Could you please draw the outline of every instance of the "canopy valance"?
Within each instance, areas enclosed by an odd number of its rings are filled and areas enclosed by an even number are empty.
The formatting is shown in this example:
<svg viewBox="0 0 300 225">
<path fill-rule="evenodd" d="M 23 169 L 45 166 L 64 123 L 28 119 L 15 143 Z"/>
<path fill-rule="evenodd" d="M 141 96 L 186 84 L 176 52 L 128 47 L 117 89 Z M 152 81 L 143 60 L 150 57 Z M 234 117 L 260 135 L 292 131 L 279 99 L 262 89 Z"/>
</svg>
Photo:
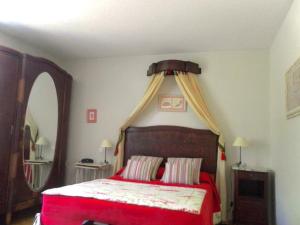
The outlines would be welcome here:
<svg viewBox="0 0 300 225">
<path fill-rule="evenodd" d="M 149 67 L 148 71 L 147 72 L 147 76 L 151 76 L 158 73 L 163 72 L 165 72 L 165 75 L 175 75 L 176 72 L 190 73 L 197 74 L 201 74 L 201 69 L 197 63 L 189 62 L 191 61 L 171 60 L 165 60 L 156 63 L 152 63 Z"/>
</svg>

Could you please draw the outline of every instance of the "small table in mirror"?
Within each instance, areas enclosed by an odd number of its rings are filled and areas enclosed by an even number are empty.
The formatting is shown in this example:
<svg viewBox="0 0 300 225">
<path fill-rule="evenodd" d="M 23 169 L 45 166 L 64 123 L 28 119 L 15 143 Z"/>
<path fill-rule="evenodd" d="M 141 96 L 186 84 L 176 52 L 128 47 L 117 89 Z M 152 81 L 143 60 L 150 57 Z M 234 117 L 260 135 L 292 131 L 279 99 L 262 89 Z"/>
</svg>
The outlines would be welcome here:
<svg viewBox="0 0 300 225">
<path fill-rule="evenodd" d="M 104 178 L 110 176 L 111 174 L 112 165 L 111 164 L 103 163 L 81 163 L 79 162 L 75 164 L 76 175 L 75 176 L 75 183 L 78 183 L 92 180 Z"/>
<path fill-rule="evenodd" d="M 52 166 L 52 161 L 46 160 L 24 160 L 24 171 L 26 179 L 28 184 L 31 188 L 33 190 L 37 190 L 44 186 L 44 185 L 46 182 Z"/>
</svg>

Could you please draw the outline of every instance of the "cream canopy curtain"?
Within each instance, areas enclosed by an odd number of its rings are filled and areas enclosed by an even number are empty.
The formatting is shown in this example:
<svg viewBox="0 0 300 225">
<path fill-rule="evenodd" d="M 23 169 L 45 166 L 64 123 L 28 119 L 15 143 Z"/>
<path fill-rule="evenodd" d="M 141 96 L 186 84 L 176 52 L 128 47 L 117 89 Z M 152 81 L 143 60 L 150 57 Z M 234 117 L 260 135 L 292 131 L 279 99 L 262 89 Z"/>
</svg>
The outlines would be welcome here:
<svg viewBox="0 0 300 225">
<path fill-rule="evenodd" d="M 227 209 L 226 205 L 227 201 L 226 180 L 225 173 L 225 166 L 224 141 L 219 129 L 209 111 L 205 101 L 196 76 L 195 74 L 189 73 L 178 72 L 175 76 L 176 81 L 179 87 L 185 98 L 200 120 L 202 120 L 213 133 L 219 135 L 218 159 L 217 166 L 217 171 L 216 184 L 220 194 L 221 198 L 221 215 L 217 215 L 216 220 L 219 221 L 221 220 L 226 221 L 227 217 Z M 157 93 L 164 79 L 164 72 L 153 75 L 152 79 L 146 91 L 144 96 L 141 101 L 120 129 L 119 140 L 116 149 L 115 156 L 116 154 L 116 159 L 114 168 L 114 172 L 118 171 L 122 167 L 123 163 L 124 151 L 124 143 L 125 139 L 124 132 L 131 124 L 142 112 L 149 104 Z"/>
<path fill-rule="evenodd" d="M 144 110 L 151 102 L 154 97 L 157 93 L 163 82 L 164 78 L 164 72 L 161 72 L 161 73 L 153 75 L 149 85 L 142 99 L 139 104 L 138 104 L 124 124 L 122 126 L 121 125 L 119 138 L 115 153 L 116 157 L 114 168 L 114 173 L 118 171 L 122 166 L 123 165 L 124 149 L 124 144 L 125 138 L 124 133 L 125 131 L 132 123 Z"/>
<path fill-rule="evenodd" d="M 216 184 L 220 194 L 221 198 L 221 219 L 226 222 L 227 216 L 227 198 L 226 181 L 225 166 L 226 168 L 225 160 L 224 147 L 224 143 L 223 138 L 220 131 L 208 109 L 198 82 L 198 80 L 195 74 L 189 73 L 177 72 L 179 73 L 175 75 L 175 79 L 180 89 L 183 94 L 189 105 L 193 110 L 199 118 L 199 119 L 203 121 L 211 131 L 219 136 L 218 158 L 217 167 L 217 171 Z"/>
</svg>

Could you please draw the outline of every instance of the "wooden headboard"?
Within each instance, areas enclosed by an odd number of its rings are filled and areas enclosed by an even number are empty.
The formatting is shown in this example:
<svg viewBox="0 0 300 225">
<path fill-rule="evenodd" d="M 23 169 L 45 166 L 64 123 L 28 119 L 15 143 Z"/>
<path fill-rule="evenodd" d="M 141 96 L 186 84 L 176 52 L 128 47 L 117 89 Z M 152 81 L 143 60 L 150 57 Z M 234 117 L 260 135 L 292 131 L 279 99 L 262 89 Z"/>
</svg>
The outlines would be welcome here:
<svg viewBox="0 0 300 225">
<path fill-rule="evenodd" d="M 208 130 L 195 129 L 175 126 L 151 126 L 149 127 L 130 127 L 126 129 L 125 134 L 124 159 L 124 165 L 126 165 L 128 159 L 133 155 L 158 156 L 164 158 L 164 163 L 168 157 L 178 157 L 203 158 L 203 161 L 201 170 L 212 174 L 216 174 L 217 159 L 218 135 L 215 134 Z"/>
</svg>

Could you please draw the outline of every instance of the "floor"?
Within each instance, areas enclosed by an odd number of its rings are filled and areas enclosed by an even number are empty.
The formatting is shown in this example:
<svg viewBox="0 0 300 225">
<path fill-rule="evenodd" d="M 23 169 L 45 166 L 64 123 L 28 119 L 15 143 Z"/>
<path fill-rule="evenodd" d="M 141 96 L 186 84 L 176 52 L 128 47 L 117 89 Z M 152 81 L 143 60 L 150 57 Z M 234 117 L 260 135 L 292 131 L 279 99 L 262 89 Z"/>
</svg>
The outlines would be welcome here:
<svg viewBox="0 0 300 225">
<path fill-rule="evenodd" d="M 30 216 L 29 216 L 22 218 L 17 219 L 13 221 L 12 225 L 32 225 L 33 223 L 33 215 L 32 215 Z"/>
<path fill-rule="evenodd" d="M 23 212 L 15 215 L 13 220 L 12 225 L 32 225 L 33 223 L 33 219 L 36 212 L 37 211 L 30 211 L 26 212 Z"/>
<path fill-rule="evenodd" d="M 35 215 L 39 210 L 40 209 L 30 209 L 32 210 L 27 210 L 20 212 L 16 213 L 13 215 L 13 219 L 11 225 L 31 225 L 33 224 L 33 220 Z M 1 221 L 0 224 L 2 224 Z"/>
<path fill-rule="evenodd" d="M 32 225 L 33 223 L 33 216 L 26 216 L 28 217 L 20 218 L 18 219 L 13 222 L 12 225 Z"/>
</svg>

